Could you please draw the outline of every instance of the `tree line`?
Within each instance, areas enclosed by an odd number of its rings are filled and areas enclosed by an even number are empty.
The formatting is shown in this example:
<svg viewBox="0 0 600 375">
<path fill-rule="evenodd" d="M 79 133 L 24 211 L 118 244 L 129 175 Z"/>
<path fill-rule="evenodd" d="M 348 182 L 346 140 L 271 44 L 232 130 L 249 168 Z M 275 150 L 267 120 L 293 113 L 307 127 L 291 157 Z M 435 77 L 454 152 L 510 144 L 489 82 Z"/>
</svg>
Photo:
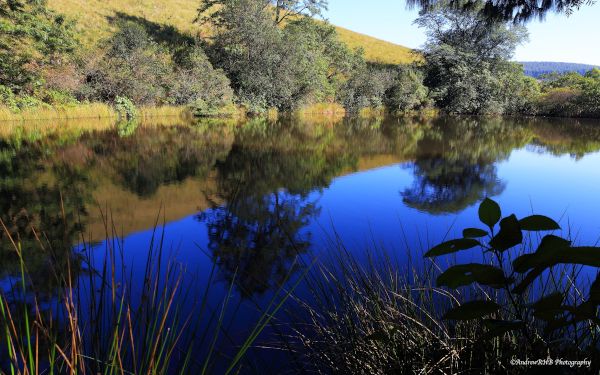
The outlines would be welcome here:
<svg viewBox="0 0 600 375">
<path fill-rule="evenodd" d="M 403 113 L 433 108 L 449 113 L 487 115 L 543 115 L 596 117 L 600 112 L 600 82 L 598 70 L 592 70 L 584 76 L 575 74 L 553 75 L 537 80 L 526 76 L 521 65 L 510 61 L 517 46 L 527 40 L 527 29 L 521 24 L 488 16 L 482 4 L 475 4 L 467 9 L 446 4 L 424 7 L 415 23 L 427 32 L 427 40 L 414 64 L 397 66 L 367 62 L 361 49 L 353 50 L 339 40 L 335 28 L 319 18 L 327 6 L 326 0 L 209 0 L 201 3 L 196 21 L 210 31 L 210 35 L 192 36 L 180 33 L 175 29 L 130 16 L 118 18 L 118 31 L 91 51 L 80 46 L 74 22 L 49 9 L 43 0 L 9 0 L 0 3 L 0 105 L 14 111 L 47 106 L 69 106 L 84 102 L 114 103 L 126 99 L 139 106 L 188 105 L 200 116 L 226 114 L 242 108 L 251 113 L 262 113 L 272 108 L 289 111 L 324 102 L 339 103 L 350 113 L 366 108 L 384 107 L 391 112 Z"/>
</svg>

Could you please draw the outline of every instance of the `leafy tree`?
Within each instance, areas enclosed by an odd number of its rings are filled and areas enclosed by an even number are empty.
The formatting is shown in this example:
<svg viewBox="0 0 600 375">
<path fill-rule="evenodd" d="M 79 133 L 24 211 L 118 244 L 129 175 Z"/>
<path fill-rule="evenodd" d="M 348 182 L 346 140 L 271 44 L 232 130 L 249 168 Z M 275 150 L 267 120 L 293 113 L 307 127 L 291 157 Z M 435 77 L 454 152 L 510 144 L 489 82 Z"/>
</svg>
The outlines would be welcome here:
<svg viewBox="0 0 600 375">
<path fill-rule="evenodd" d="M 89 95 L 93 99 L 112 102 L 118 97 L 128 97 L 137 105 L 160 104 L 166 100 L 166 88 L 161 80 L 170 73 L 170 64 L 168 52 L 153 41 L 142 26 L 132 22 L 128 22 L 121 26 L 120 30 L 108 41 L 106 55 L 98 62 L 92 60 L 92 65 L 87 67 L 87 81 L 90 93 L 84 93 L 84 97 Z"/>
<path fill-rule="evenodd" d="M 354 112 L 367 107 L 379 107 L 384 104 L 386 92 L 391 88 L 395 75 L 394 68 L 371 65 L 361 61 L 356 70 L 343 85 L 338 95 L 338 99 L 343 105 L 347 111 Z"/>
<path fill-rule="evenodd" d="M 356 55 L 337 39 L 335 29 L 328 25 L 319 24 L 308 18 L 290 19 L 283 28 L 273 22 L 273 15 L 268 1 L 246 0 L 229 0 L 212 17 L 214 23 L 218 25 L 210 53 L 213 63 L 226 72 L 241 103 L 250 108 L 264 109 L 274 107 L 287 110 L 309 102 L 319 101 L 333 96 L 339 84 L 352 69 Z"/>
<path fill-rule="evenodd" d="M 425 83 L 431 90 L 431 97 L 441 109 L 451 113 L 484 114 L 501 114 L 516 106 L 513 102 L 515 97 L 514 86 L 524 86 L 521 81 L 525 80 L 521 67 L 517 68 L 515 64 L 508 61 L 518 44 L 527 38 L 526 30 L 521 26 L 510 26 L 502 22 L 490 23 L 480 17 L 474 12 L 467 13 L 447 8 L 438 8 L 431 12 L 422 14 L 416 21 L 417 25 L 426 29 L 428 38 L 423 50 L 425 61 Z"/>
<path fill-rule="evenodd" d="M 273 22 L 278 25 L 285 21 L 297 18 L 301 16 L 315 17 L 321 15 L 323 10 L 327 10 L 328 0 L 253 0 L 262 10 L 272 12 L 273 14 Z M 198 16 L 196 21 L 202 23 L 210 23 L 216 26 L 221 26 L 227 23 L 226 14 L 222 10 L 228 6 L 232 6 L 237 0 L 203 0 L 198 10 Z"/>
<path fill-rule="evenodd" d="M 129 97 L 136 105 L 161 104 L 175 104 L 182 105 L 202 102 L 206 108 L 212 110 L 217 109 L 231 102 L 233 95 L 227 78 L 222 71 L 214 69 L 200 45 L 182 44 L 174 51 L 158 43 L 149 35 L 144 26 L 136 22 L 130 21 L 122 24 L 121 28 L 107 43 L 105 54 L 99 59 L 93 59 L 86 68 L 87 84 L 79 93 L 83 98 L 113 102 L 119 97 Z"/>
<path fill-rule="evenodd" d="M 594 68 L 583 75 L 574 72 L 563 74 L 552 74 L 545 77 L 542 82 L 542 94 L 539 100 L 539 112 L 546 115 L 559 116 L 582 117 L 596 117 L 600 116 L 600 69 Z"/>
<path fill-rule="evenodd" d="M 429 105 L 429 90 L 424 84 L 424 77 L 421 71 L 410 66 L 400 66 L 396 75 L 392 81 L 392 85 L 387 91 L 385 104 L 392 112 L 404 112 L 421 109 Z"/>
<path fill-rule="evenodd" d="M 174 56 L 175 70 L 172 84 L 169 90 L 169 101 L 175 104 L 180 104 L 197 103 L 201 101 L 209 108 L 219 108 L 231 102 L 234 95 L 229 81 L 222 70 L 214 69 L 203 49 L 198 46 L 185 46 L 178 51 Z"/>
<path fill-rule="evenodd" d="M 440 6 L 449 7 L 456 10 L 469 12 L 475 9 L 480 16 L 485 19 L 491 21 L 505 21 L 524 22 L 536 18 L 542 19 L 547 14 L 551 12 L 570 14 L 585 5 L 589 5 L 594 2 L 590 0 L 549 0 L 541 2 L 536 0 L 482 0 L 484 1 L 473 0 L 407 0 L 409 6 L 419 6 L 425 11 L 429 11 Z"/>
</svg>

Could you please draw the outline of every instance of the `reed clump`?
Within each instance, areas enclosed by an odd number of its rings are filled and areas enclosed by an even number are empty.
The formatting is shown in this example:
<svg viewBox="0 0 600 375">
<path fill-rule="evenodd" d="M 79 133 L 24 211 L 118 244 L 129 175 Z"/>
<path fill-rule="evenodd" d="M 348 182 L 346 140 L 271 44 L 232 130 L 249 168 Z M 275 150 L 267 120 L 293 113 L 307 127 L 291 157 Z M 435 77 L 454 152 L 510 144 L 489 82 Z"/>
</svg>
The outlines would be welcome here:
<svg viewBox="0 0 600 375">
<path fill-rule="evenodd" d="M 559 224 L 546 216 L 532 215 L 519 220 L 513 214 L 502 219 L 499 205 L 486 198 L 480 206 L 480 220 L 490 229 L 466 228 L 463 237 L 444 242 L 430 249 L 416 263 L 409 252 L 401 262 L 385 249 L 367 250 L 365 254 L 355 255 L 338 243 L 316 272 L 310 274 L 306 281 L 311 297 L 298 300 L 303 309 L 297 314 L 293 344 L 300 346 L 306 360 L 299 362 L 309 371 L 342 374 L 419 374 L 494 373 L 516 374 L 531 373 L 531 366 L 514 364 L 521 360 L 554 359 L 554 365 L 545 368 L 562 373 L 597 373 L 600 366 L 599 345 L 600 340 L 599 293 L 600 247 L 575 246 L 572 241 L 558 236 Z M 481 253 L 472 257 L 471 263 L 462 263 L 453 258 L 443 265 L 436 258 L 470 250 Z"/>
<path fill-rule="evenodd" d="M 205 292 L 200 296 L 192 294 L 192 284 L 183 265 L 176 262 L 164 249 L 164 234 L 155 230 L 149 245 L 142 274 L 128 271 L 124 259 L 124 245 L 117 235 L 114 224 L 106 220 L 106 254 L 99 256 L 94 253 L 92 244 L 84 242 L 77 247 L 81 250 L 61 261 L 57 260 L 58 249 L 53 249 L 42 233 L 37 234 L 39 249 L 25 249 L 2 221 L 3 238 L 10 243 L 20 266 L 20 272 L 4 279 L 11 287 L 0 292 L 0 371 L 9 374 L 181 374 L 238 373 L 245 365 L 243 357 L 294 289 L 277 291 L 254 325 L 250 326 L 244 341 L 229 348 L 227 356 L 222 357 L 219 346 L 224 337 L 229 339 L 225 319 L 234 298 L 234 279 L 218 306 L 210 306 L 209 291 L 215 270 L 213 266 Z M 30 277 L 26 260 L 32 256 L 25 253 L 33 250 L 48 261 L 49 284 L 55 286 L 49 296 L 46 286 L 39 285 L 39 278 Z"/>
</svg>

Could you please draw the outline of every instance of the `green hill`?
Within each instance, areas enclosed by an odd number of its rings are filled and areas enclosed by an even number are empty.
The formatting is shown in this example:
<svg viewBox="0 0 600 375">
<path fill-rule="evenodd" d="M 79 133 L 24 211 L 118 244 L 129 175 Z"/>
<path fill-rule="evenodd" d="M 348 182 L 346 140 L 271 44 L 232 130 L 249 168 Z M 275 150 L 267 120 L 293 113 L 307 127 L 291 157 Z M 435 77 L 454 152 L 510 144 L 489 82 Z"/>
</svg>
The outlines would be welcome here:
<svg viewBox="0 0 600 375">
<path fill-rule="evenodd" d="M 82 42 L 86 45 L 91 45 L 108 36 L 115 28 L 115 21 L 120 17 L 132 17 L 141 18 L 153 23 L 165 26 L 172 26 L 181 32 L 192 35 L 204 32 L 199 26 L 193 23 L 199 4 L 199 0 L 66 0 L 49 0 L 48 4 L 53 9 L 77 20 L 80 31 L 83 36 Z M 338 27 L 337 29 L 341 39 L 352 48 L 363 47 L 367 61 L 395 64 L 412 62 L 415 58 L 411 49 Z"/>
</svg>

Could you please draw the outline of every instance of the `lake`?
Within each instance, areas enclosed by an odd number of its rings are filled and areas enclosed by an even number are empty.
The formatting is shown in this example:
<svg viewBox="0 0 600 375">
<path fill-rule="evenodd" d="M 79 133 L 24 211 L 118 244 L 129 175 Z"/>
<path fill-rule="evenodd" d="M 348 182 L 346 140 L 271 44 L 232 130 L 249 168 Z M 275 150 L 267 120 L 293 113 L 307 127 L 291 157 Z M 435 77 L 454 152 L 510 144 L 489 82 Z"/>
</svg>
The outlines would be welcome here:
<svg viewBox="0 0 600 375">
<path fill-rule="evenodd" d="M 231 312 L 226 313 L 229 333 L 219 342 L 225 357 L 229 347 L 234 348 L 284 281 L 291 282 L 301 276 L 304 264 L 326 258 L 331 249 L 342 247 L 361 260 L 367 249 L 381 248 L 401 261 L 418 258 L 431 246 L 477 222 L 477 206 L 487 196 L 499 202 L 504 213 L 525 216 L 533 212 L 556 218 L 577 242 L 595 244 L 600 236 L 600 121 L 556 119 L 442 118 L 433 120 L 388 118 L 366 119 L 298 118 L 277 120 L 253 119 L 243 122 L 212 120 L 194 122 L 168 118 L 119 125 L 95 120 L 50 124 L 26 124 L 4 128 L 0 134 L 0 218 L 29 255 L 28 267 L 33 279 L 53 293 L 44 253 L 33 253 L 41 240 L 56 252 L 51 256 L 69 258 L 91 243 L 91 263 L 101 265 L 109 248 L 119 247 L 120 263 L 134 279 L 143 276 L 152 239 L 162 241 L 166 259 L 185 268 L 192 295 L 210 289 L 209 308 L 216 312 L 234 280 Z M 281 373 L 290 363 L 279 350 L 256 348 L 249 354 L 246 370 L 250 373 Z M 3 257 L 1 268 L 4 281 L 20 273 L 5 232 L 0 235 Z M 263 348 L 273 346 L 269 329 L 258 341 Z M 310 296 L 300 283 L 295 294 L 310 301 Z M 277 322 L 284 324 L 287 314 L 283 311 Z M 85 276 L 87 266 L 73 268 Z M 5 291 L 12 286 L 6 281 L 1 284 Z"/>
</svg>

